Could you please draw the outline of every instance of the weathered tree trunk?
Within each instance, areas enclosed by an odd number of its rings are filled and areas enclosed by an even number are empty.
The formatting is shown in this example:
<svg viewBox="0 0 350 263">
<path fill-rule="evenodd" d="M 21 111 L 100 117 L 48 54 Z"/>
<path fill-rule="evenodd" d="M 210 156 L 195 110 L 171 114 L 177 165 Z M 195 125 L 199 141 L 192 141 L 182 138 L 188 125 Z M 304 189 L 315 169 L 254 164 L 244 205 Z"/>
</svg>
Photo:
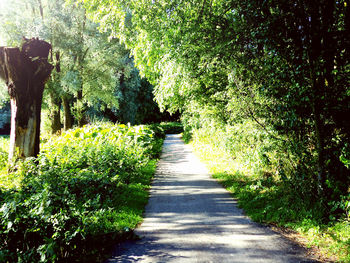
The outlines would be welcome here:
<svg viewBox="0 0 350 263">
<path fill-rule="evenodd" d="M 74 121 L 73 116 L 71 111 L 70 98 L 66 95 L 65 94 L 62 98 L 64 113 L 64 130 L 66 131 L 72 128 L 73 127 L 73 123 Z"/>
<path fill-rule="evenodd" d="M 46 42 L 34 39 L 25 39 L 21 49 L 19 48 L 0 47 L 0 77 L 5 80 L 11 100 L 11 132 L 9 158 L 11 161 L 15 157 L 25 158 L 26 157 L 35 156 L 39 153 L 40 131 L 40 116 L 43 92 L 45 83 L 51 73 L 53 67 L 47 60 L 51 45 Z"/>
</svg>

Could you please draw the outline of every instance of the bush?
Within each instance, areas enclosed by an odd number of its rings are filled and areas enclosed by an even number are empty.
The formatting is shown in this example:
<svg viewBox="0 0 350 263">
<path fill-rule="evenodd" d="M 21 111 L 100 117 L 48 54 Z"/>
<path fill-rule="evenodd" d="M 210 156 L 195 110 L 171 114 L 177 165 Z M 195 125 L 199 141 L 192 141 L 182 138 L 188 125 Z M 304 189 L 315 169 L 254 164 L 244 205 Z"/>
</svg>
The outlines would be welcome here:
<svg viewBox="0 0 350 263">
<path fill-rule="evenodd" d="M 0 193 L 0 201 L 3 205 L 0 210 L 0 262 L 97 262 L 103 260 L 116 242 L 130 235 L 131 231 L 141 220 L 142 211 L 147 201 L 147 190 L 155 168 L 155 162 L 154 157 L 159 153 L 162 141 L 155 137 L 152 129 L 146 126 L 130 127 L 123 125 L 100 124 L 77 129 L 66 132 L 62 136 L 49 139 L 42 147 L 42 151 L 37 158 L 29 158 L 23 162 L 18 162 L 14 172 L 9 176 L 23 178 L 18 188 L 1 188 Z"/>
<path fill-rule="evenodd" d="M 9 137 L 7 136 L 0 136 L 0 171 L 4 169 L 7 165 L 8 157 L 9 139 Z"/>
<path fill-rule="evenodd" d="M 332 201 L 327 205 L 332 208 L 328 213 L 328 217 L 325 218 L 325 209 L 315 194 L 316 190 L 312 187 L 314 184 L 307 169 L 303 170 L 299 164 L 311 165 L 306 156 L 302 155 L 298 156 L 293 155 L 287 143 L 272 137 L 272 131 L 261 129 L 252 122 L 246 121 L 232 125 L 221 126 L 217 125 L 204 125 L 200 128 L 191 130 L 192 136 L 192 145 L 195 151 L 207 165 L 214 178 L 218 179 L 238 200 L 240 207 L 244 209 L 245 213 L 256 221 L 291 228 L 297 231 L 309 240 L 309 245 L 315 245 L 321 249 L 325 255 L 338 258 L 340 262 L 350 262 L 350 226 L 349 222 L 350 200 L 349 193 L 344 193 L 339 201 Z M 344 162 L 349 158 L 345 153 L 341 160 Z"/>
<path fill-rule="evenodd" d="M 184 132 L 182 124 L 178 122 L 162 122 L 161 124 L 160 122 L 160 127 L 163 129 L 165 134 L 178 134 Z"/>
</svg>

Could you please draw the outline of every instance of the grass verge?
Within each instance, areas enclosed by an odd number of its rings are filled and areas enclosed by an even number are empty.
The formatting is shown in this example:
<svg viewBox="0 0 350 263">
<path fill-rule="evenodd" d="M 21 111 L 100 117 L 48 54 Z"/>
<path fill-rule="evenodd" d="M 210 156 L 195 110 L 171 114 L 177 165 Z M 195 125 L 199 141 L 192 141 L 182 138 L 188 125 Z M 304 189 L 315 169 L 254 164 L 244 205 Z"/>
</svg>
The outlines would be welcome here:
<svg viewBox="0 0 350 263">
<path fill-rule="evenodd" d="M 253 175 L 249 175 L 243 164 L 229 153 L 214 143 L 210 143 L 211 139 L 205 138 L 195 137 L 191 144 L 194 151 L 207 166 L 214 178 L 215 178 L 238 199 L 239 206 L 244 209 L 245 213 L 255 221 L 262 223 L 271 224 L 280 228 L 287 228 L 296 232 L 302 237 L 303 245 L 310 248 L 315 246 L 319 252 L 318 259 L 327 262 L 350 262 L 350 223 L 346 219 L 338 221 L 334 221 L 328 224 L 323 224 L 316 218 L 318 207 L 311 204 L 306 204 L 302 196 L 296 194 L 292 187 L 280 181 L 276 181 L 273 177 L 268 174 L 261 172 Z"/>
</svg>

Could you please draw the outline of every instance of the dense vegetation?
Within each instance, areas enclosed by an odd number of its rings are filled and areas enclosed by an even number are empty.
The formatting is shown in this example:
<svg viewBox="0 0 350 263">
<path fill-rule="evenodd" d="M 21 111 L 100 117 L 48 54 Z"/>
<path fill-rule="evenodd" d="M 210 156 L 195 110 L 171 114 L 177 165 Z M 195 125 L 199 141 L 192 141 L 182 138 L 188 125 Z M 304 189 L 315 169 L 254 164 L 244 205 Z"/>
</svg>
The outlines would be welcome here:
<svg viewBox="0 0 350 263">
<path fill-rule="evenodd" d="M 41 154 L 37 157 L 18 162 L 15 167 L 10 167 L 12 171 L 8 174 L 4 155 L 7 138 L 1 138 L 0 163 L 2 170 L 0 181 L 0 262 L 98 262 L 108 255 L 113 245 L 120 239 L 127 238 L 131 231 L 141 220 L 142 211 L 147 201 L 147 192 L 156 164 L 155 159 L 160 151 L 164 134 L 157 126 L 139 126 L 131 127 L 123 125 L 99 124 L 74 129 L 64 133 L 60 136 L 48 137 L 43 144 Z"/>
<path fill-rule="evenodd" d="M 349 165 L 349 144 L 350 128 L 348 119 L 350 107 L 349 80 L 349 52 L 350 8 L 346 1 L 255 1 L 174 1 L 126 1 L 120 0 L 106 1 L 84 0 L 90 16 L 114 37 L 120 38 L 131 50 L 138 68 L 155 86 L 156 99 L 160 106 L 174 112 L 180 109 L 185 130 L 189 134 L 196 129 L 208 131 L 214 127 L 221 130 L 239 129 L 250 142 L 256 136 L 251 129 L 244 129 L 251 122 L 255 122 L 254 129 L 267 138 L 260 142 L 269 144 L 259 150 L 269 163 L 269 156 L 274 155 L 274 179 L 290 183 L 307 203 L 311 201 L 321 214 L 323 222 L 342 217 L 348 209 L 348 205 L 339 205 L 336 209 L 334 204 L 349 199 L 350 172 Z M 254 144 L 247 143 L 248 148 L 255 148 Z"/>
<path fill-rule="evenodd" d="M 48 61 L 55 67 L 47 83 L 44 95 L 43 112 L 44 127 L 54 134 L 63 128 L 67 130 L 76 125 L 82 125 L 95 120 L 104 119 L 115 122 L 136 124 L 157 122 L 168 119 L 170 114 L 161 114 L 157 105 L 153 99 L 153 87 L 145 78 L 141 78 L 130 53 L 118 39 L 109 39 L 109 34 L 99 32 L 98 25 L 87 18 L 85 8 L 81 5 L 69 4 L 64 0 L 51 1 L 47 0 L 19 0 L 9 1 L 5 0 L 6 5 L 0 7 L 0 40 L 4 41 L 7 46 L 20 46 L 24 36 L 28 38 L 37 37 L 50 43 L 52 48 Z M 6 107 L 9 97 L 3 94 L 6 89 L 0 92 L 0 115 L 3 121 L 8 118 L 1 111 L 1 106 Z"/>
<path fill-rule="evenodd" d="M 10 130 L 10 123 L 11 119 L 10 106 L 9 104 L 4 103 L 0 109 L 0 135 L 8 135 Z M 1 101 L 1 97 L 0 95 L 0 99 Z"/>
<path fill-rule="evenodd" d="M 160 108 L 173 113 L 180 113 L 186 139 L 191 140 L 202 148 L 209 147 L 207 152 L 218 153 L 218 159 L 224 159 L 224 167 L 219 176 L 241 199 L 242 204 L 257 221 L 273 222 L 298 228 L 302 224 L 317 228 L 341 229 L 331 238 L 339 240 L 341 252 L 349 248 L 350 178 L 350 5 L 347 0 L 299 0 L 295 1 L 235 0 L 155 0 L 132 1 L 126 0 L 28 0 L 22 1 L 16 0 L 0 11 L 2 33 L 8 44 L 18 45 L 23 35 L 39 37 L 48 41 L 53 47 L 50 61 L 56 68 L 47 84 L 45 102 L 50 130 L 57 132 L 63 125 L 67 130 L 75 124 L 81 125 L 95 118 L 107 118 L 113 121 L 138 123 L 163 119 L 153 101 L 152 91 Z M 13 181 L 12 186 L 21 190 L 21 179 L 17 184 L 10 178 L 26 169 L 37 171 L 46 161 L 29 161 L 17 168 L 3 184 Z M 32 175 L 22 182 L 36 185 Z M 42 174 L 46 179 L 46 170 L 56 169 L 52 159 L 53 168 L 46 166 Z M 16 226 L 12 220 L 8 227 Z M 45 183 L 38 189 L 46 189 Z M 31 191 L 35 188 L 16 191 Z M 39 159 L 46 154 L 45 150 Z"/>
<path fill-rule="evenodd" d="M 331 226 L 341 221 L 344 227 L 348 227 L 350 203 L 350 147 L 350 92 L 350 5 L 347 0 L 297 1 L 221 0 L 167 1 L 81 0 L 85 5 L 91 18 L 100 23 L 101 29 L 109 31 L 112 37 L 118 37 L 131 50 L 141 74 L 145 75 L 155 87 L 156 99 L 161 108 L 171 112 L 180 111 L 187 139 L 193 135 L 200 140 L 212 139 L 208 143 L 226 152 L 235 162 L 238 171 L 243 169 L 246 176 L 260 176 L 261 180 L 268 176 L 271 186 L 282 190 L 285 202 L 293 202 L 295 216 L 274 216 L 275 221 L 293 221 L 300 217 Z M 276 209 L 283 214 L 280 208 L 271 204 L 270 209 Z M 349 245 L 349 235 L 345 235 L 345 244 Z M 258 219 L 270 221 L 269 216 Z"/>
<path fill-rule="evenodd" d="M 218 179 L 238 200 L 239 205 L 243 208 L 246 214 L 256 221 L 280 227 L 288 227 L 300 233 L 304 238 L 302 242 L 306 246 L 318 247 L 321 252 L 317 256 L 339 262 L 350 262 L 350 245 L 349 202 L 346 197 L 332 204 L 334 210 L 338 209 L 346 212 L 340 220 L 331 219 L 331 223 L 325 223 L 322 211 L 314 200 L 304 198 L 311 194 L 312 188 L 306 188 L 303 181 L 280 180 L 277 178 L 286 176 L 281 168 L 291 167 L 289 173 L 293 173 L 293 168 L 298 158 L 286 152 L 279 152 L 273 147 L 276 142 L 268 136 L 267 131 L 261 131 L 253 122 L 228 127 L 224 129 L 216 128 L 194 130 L 191 144 L 196 152 L 207 165 L 214 178 Z M 285 234 L 283 228 L 281 233 Z M 242 133 L 242 129 L 247 131 Z"/>
</svg>

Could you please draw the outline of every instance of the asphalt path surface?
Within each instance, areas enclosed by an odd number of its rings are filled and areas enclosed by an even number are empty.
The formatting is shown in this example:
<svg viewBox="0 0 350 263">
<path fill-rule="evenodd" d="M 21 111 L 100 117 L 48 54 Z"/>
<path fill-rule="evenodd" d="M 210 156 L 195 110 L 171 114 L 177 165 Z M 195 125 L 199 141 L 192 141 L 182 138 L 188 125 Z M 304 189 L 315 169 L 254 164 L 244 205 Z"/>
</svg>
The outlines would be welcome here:
<svg viewBox="0 0 350 263">
<path fill-rule="evenodd" d="M 212 262 L 216 263 L 231 262 L 249 263 L 262 262 L 315 262 L 307 258 L 303 249 L 266 227 L 253 222 L 243 214 L 242 210 L 237 207 L 236 202 L 228 192 L 211 177 L 203 164 L 194 156 L 189 146 L 184 144 L 179 135 L 167 135 L 155 177 L 150 192 L 150 199 L 146 208 L 144 221 L 135 233 L 140 239 L 130 240 L 120 244 L 116 247 L 113 257 L 107 261 L 108 263 L 123 262 L 177 262 L 181 263 L 194 262 Z"/>
</svg>

